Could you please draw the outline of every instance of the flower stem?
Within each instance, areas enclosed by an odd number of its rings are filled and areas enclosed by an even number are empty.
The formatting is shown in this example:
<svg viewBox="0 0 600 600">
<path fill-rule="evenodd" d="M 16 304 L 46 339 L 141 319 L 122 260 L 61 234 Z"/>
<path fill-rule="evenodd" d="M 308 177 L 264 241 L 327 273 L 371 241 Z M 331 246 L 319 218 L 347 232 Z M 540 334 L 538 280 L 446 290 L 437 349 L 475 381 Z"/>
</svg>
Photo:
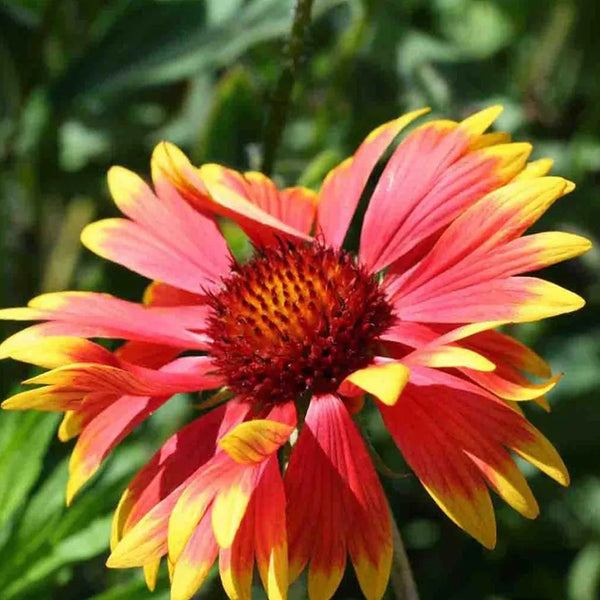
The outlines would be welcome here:
<svg viewBox="0 0 600 600">
<path fill-rule="evenodd" d="M 398 526 L 394 517 L 390 509 L 392 525 L 393 554 L 391 576 L 391 586 L 395 600 L 419 600 L 418 593 L 412 571 L 401 535 Z"/>
<path fill-rule="evenodd" d="M 272 96 L 269 113 L 267 120 L 263 149 L 262 172 L 269 176 L 272 171 L 275 158 L 280 142 L 288 111 L 292 91 L 294 83 L 305 47 L 307 29 L 310 23 L 313 0 L 294 0 L 294 15 L 288 43 L 285 52 L 285 61 Z"/>
</svg>

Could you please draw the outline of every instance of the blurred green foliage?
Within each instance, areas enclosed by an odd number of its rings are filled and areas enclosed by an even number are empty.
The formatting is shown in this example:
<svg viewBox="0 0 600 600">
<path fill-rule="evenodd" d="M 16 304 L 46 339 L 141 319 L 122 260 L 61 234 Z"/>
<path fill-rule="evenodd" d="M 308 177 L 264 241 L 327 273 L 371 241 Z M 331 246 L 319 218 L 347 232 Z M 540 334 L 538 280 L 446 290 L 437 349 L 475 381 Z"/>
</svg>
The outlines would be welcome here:
<svg viewBox="0 0 600 600">
<path fill-rule="evenodd" d="M 105 184 L 106 169 L 118 163 L 148 175 L 150 153 L 155 143 L 164 138 L 179 144 L 198 162 L 217 161 L 239 169 L 258 168 L 269 96 L 281 66 L 283 40 L 291 21 L 291 0 L 0 0 L 0 306 L 23 305 L 34 293 L 68 288 L 104 290 L 136 300 L 144 284 L 141 278 L 91 256 L 78 245 L 79 232 L 92 218 L 115 215 Z M 535 157 L 552 156 L 556 171 L 577 181 L 578 190 L 557 204 L 539 226 L 574 231 L 597 240 L 600 234 L 600 209 L 597 190 L 600 170 L 600 80 L 598 74 L 600 8 L 595 0 L 317 0 L 308 44 L 276 167 L 278 181 L 316 186 L 330 167 L 349 154 L 372 128 L 406 110 L 429 104 L 435 113 L 456 119 L 493 102 L 506 106 L 497 127 L 536 144 Z M 600 385 L 600 255 L 597 248 L 580 260 L 548 269 L 547 276 L 588 298 L 588 306 L 580 313 L 518 328 L 516 333 L 548 358 L 566 376 L 551 396 L 552 414 L 530 410 L 532 420 L 555 442 L 570 468 L 574 483 L 564 491 L 531 469 L 526 471 L 543 511 L 539 519 L 529 523 L 505 506 L 498 506 L 499 544 L 494 552 L 485 551 L 444 518 L 413 477 L 384 481 L 409 551 L 423 600 L 592 600 L 600 598 L 600 412 L 596 391 Z M 0 415 L 0 599 L 166 600 L 169 591 L 164 573 L 155 594 L 146 593 L 140 573 L 105 570 L 110 514 L 125 483 L 166 436 L 189 417 L 189 398 L 175 399 L 119 447 L 102 472 L 68 511 L 63 501 L 69 447 L 50 440 L 58 421 L 48 415 Z M 394 470 L 405 468 L 377 418 L 365 417 L 375 447 Z M 5 397 L 28 370 L 13 363 L 2 365 L 0 388 Z M 357 584 L 349 572 L 336 597 L 359 598 Z M 198 597 L 224 597 L 215 580 Z M 236 253 L 249 249 L 243 238 L 234 238 Z M 2 336 L 16 330 L 15 324 L 1 324 Z M 294 599 L 304 596 L 302 583 L 291 591 Z"/>
</svg>

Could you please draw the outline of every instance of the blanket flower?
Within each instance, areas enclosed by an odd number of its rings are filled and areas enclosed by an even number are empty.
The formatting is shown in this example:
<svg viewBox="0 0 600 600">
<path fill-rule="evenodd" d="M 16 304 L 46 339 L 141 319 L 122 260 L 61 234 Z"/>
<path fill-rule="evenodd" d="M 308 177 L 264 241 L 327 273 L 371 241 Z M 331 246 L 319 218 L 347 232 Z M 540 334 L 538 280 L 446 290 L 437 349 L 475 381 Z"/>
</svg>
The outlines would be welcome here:
<svg viewBox="0 0 600 600">
<path fill-rule="evenodd" d="M 71 457 L 67 497 L 68 503 L 124 437 L 176 393 L 217 390 L 199 417 L 171 437 L 126 488 L 114 516 L 109 567 L 143 567 L 148 585 L 153 589 L 161 559 L 167 557 L 173 600 L 189 600 L 217 561 L 224 589 L 232 600 L 250 598 L 255 564 L 270 600 L 285 600 L 289 584 L 306 569 L 310 600 L 328 600 L 338 587 L 349 558 L 366 599 L 379 600 L 387 587 L 392 559 L 391 513 L 367 448 L 353 417 L 371 398 L 398 448 L 428 493 L 450 519 L 488 548 L 495 546 L 496 530 L 490 488 L 526 518 L 536 517 L 539 506 L 510 452 L 530 462 L 561 484 L 568 485 L 568 472 L 553 446 L 525 417 L 518 404 L 530 400 L 546 406 L 544 395 L 559 381 L 540 356 L 497 328 L 503 324 L 533 321 L 576 310 L 585 304 L 578 295 L 527 273 L 584 253 L 591 244 L 579 235 L 557 232 L 525 233 L 553 203 L 575 187 L 562 177 L 548 176 L 551 160 L 528 161 L 532 145 L 512 141 L 505 133 L 485 133 L 501 110 L 494 106 L 458 122 L 438 119 L 413 128 L 395 148 L 373 188 L 363 220 L 357 254 L 342 247 L 373 170 L 399 133 L 427 111 L 414 111 L 375 129 L 352 156 L 329 172 L 318 193 L 301 187 L 278 189 L 271 179 L 257 172 L 240 173 L 214 163 L 195 168 L 178 148 L 166 142 L 156 146 L 151 163 L 153 188 L 125 168 L 113 167 L 107 176 L 111 194 L 124 217 L 97 221 L 83 230 L 82 241 L 94 253 L 151 279 L 141 304 L 94 292 L 48 293 L 33 299 L 27 307 L 0 310 L 0 318 L 38 322 L 4 341 L 0 354 L 49 369 L 24 383 L 38 385 L 4 401 L 4 409 L 63 411 L 60 439 L 78 438 Z M 255 251 L 245 263 L 234 261 L 218 225 L 221 218 L 233 220 L 251 240 Z M 112 352 L 89 338 L 116 338 L 124 342 Z"/>
</svg>

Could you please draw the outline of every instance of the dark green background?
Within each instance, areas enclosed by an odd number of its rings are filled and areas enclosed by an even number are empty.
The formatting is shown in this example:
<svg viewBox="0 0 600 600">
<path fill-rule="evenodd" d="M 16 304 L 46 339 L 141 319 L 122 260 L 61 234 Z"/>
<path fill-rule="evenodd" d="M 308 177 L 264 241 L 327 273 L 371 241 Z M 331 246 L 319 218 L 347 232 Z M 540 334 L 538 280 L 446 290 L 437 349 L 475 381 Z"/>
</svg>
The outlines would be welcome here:
<svg viewBox="0 0 600 600">
<path fill-rule="evenodd" d="M 240 169 L 257 168 L 270 94 L 281 67 L 283 39 L 290 26 L 292 0 L 2 0 L 0 4 L 0 306 L 22 305 L 36 293 L 70 288 L 104 290 L 137 300 L 144 283 L 139 277 L 94 257 L 78 245 L 79 230 L 92 219 L 117 214 L 107 195 L 105 172 L 110 165 L 121 164 L 148 176 L 151 148 L 162 138 L 178 143 L 196 162 L 217 161 Z M 409 109 L 430 104 L 435 114 L 458 119 L 492 102 L 505 104 L 497 127 L 536 144 L 534 157 L 553 157 L 555 172 L 575 180 L 578 190 L 556 204 L 539 226 L 577 232 L 596 240 L 600 232 L 600 208 L 597 186 L 600 170 L 600 77 L 598 73 L 600 9 L 597 1 L 499 0 L 419 0 L 367 1 L 321 0 L 315 3 L 314 20 L 274 174 L 279 183 L 317 186 L 328 169 L 353 151 L 369 130 Z M 599 261 L 598 249 L 580 259 L 549 269 L 546 276 L 586 297 L 589 305 L 579 313 L 517 328 L 516 333 L 550 360 L 554 369 L 566 373 L 558 389 L 551 393 L 552 414 L 531 408 L 529 415 L 559 448 L 572 473 L 573 485 L 566 491 L 532 469 L 525 469 L 543 512 L 532 523 L 498 504 L 498 549 L 488 552 L 446 520 L 412 476 L 384 482 L 405 539 L 423 600 L 593 600 L 600 597 L 600 414 L 597 390 L 600 379 Z M 154 596 L 145 591 L 138 572 L 105 570 L 110 513 L 128 479 L 168 435 L 191 415 L 190 398 L 178 397 L 126 441 L 68 511 L 62 506 L 68 446 L 53 440 L 57 419 L 52 415 L 0 414 L 0 599 L 137 600 L 169 597 L 164 575 Z M 376 418 L 365 417 L 374 444 L 393 469 L 406 469 Z M 1 390 L 4 398 L 28 372 L 21 364 L 1 364 Z M 353 575 L 347 574 L 336 598 L 360 598 Z M 224 597 L 215 578 L 199 594 L 202 599 Z M 247 247 L 234 230 L 230 237 L 242 253 Z M 303 598 L 302 582 L 292 589 L 291 598 Z M 0 327 L 3 336 L 17 329 L 11 322 Z"/>
</svg>

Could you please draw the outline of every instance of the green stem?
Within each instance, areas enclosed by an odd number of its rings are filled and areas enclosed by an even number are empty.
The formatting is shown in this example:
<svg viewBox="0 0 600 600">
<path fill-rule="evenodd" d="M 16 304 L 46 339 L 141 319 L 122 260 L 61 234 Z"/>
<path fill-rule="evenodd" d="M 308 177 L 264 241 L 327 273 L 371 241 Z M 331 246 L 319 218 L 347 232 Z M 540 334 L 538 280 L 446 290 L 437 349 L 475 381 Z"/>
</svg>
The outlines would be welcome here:
<svg viewBox="0 0 600 600">
<path fill-rule="evenodd" d="M 390 513 L 392 524 L 393 557 L 392 561 L 391 580 L 391 586 L 395 600 L 419 600 L 418 593 L 412 571 L 401 535 L 395 519 L 390 508 Z"/>
<path fill-rule="evenodd" d="M 272 172 L 276 154 L 279 146 L 289 107 L 291 94 L 305 48 L 307 30 L 310 22 L 313 0 L 295 0 L 293 22 L 285 54 L 285 61 L 272 96 L 265 132 L 265 138 L 263 149 L 262 172 L 268 175 Z"/>
</svg>

